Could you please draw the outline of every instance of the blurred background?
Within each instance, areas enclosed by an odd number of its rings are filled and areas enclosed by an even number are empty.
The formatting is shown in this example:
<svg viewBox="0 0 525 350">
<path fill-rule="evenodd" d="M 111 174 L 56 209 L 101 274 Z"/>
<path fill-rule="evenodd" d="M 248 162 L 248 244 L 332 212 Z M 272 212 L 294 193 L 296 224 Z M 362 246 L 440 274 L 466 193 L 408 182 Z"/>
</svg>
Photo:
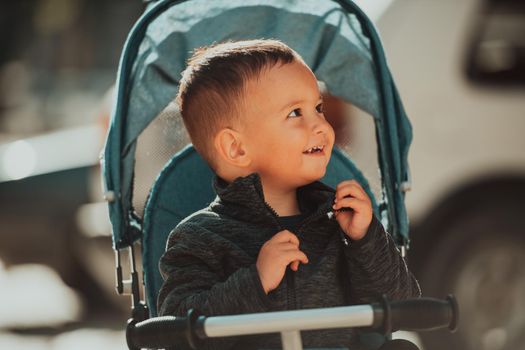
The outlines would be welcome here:
<svg viewBox="0 0 525 350">
<path fill-rule="evenodd" d="M 458 333 L 434 332 L 412 335 L 423 349 L 508 350 L 525 349 L 525 228 L 521 221 L 525 214 L 525 1 L 521 0 L 356 0 L 376 23 L 386 51 L 388 62 L 414 129 L 414 139 L 409 156 L 413 190 L 406 195 L 411 225 L 410 266 L 420 281 L 424 295 L 442 297 L 452 292 L 459 299 L 461 315 Z M 21 0 L 1 2 L 0 24 L 0 301 L 0 349 L 126 349 L 123 330 L 130 313 L 130 299 L 115 295 L 114 258 L 105 203 L 102 198 L 98 158 L 104 142 L 111 105 L 111 91 L 123 43 L 130 28 L 146 7 L 140 0 Z M 360 112 L 348 107 L 345 111 L 338 142 L 345 143 L 344 134 L 351 139 L 349 152 L 372 179 L 373 188 L 377 192 L 377 165 L 374 145 L 365 143 L 374 132 L 370 118 L 360 118 Z M 137 210 L 146 197 L 153 174 L 146 174 L 148 185 L 136 185 Z"/>
<path fill-rule="evenodd" d="M 23 0 L 19 1 L 3 1 L 0 13 L 0 296 L 0 349 L 126 349 L 123 329 L 129 314 L 130 298 L 117 296 L 115 290 L 114 264 L 109 225 L 102 197 L 98 161 L 105 137 L 111 102 L 108 92 L 113 84 L 120 54 L 128 32 L 145 7 L 141 1 L 67 0 Z"/>
</svg>

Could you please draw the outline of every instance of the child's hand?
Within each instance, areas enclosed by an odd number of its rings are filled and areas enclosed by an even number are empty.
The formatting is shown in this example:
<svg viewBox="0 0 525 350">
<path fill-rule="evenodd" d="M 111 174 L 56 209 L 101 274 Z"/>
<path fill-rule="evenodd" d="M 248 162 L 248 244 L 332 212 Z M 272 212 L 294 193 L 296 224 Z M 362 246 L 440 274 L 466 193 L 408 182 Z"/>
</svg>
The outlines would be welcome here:
<svg viewBox="0 0 525 350">
<path fill-rule="evenodd" d="M 336 211 L 335 216 L 341 228 L 345 233 L 349 237 L 353 240 L 358 240 L 364 237 L 372 220 L 373 212 L 370 199 L 364 190 L 358 182 L 354 180 L 349 180 L 338 183 L 336 190 L 335 202 L 333 207 Z M 353 210 L 343 211 L 338 211 L 343 208 L 350 208 Z"/>
<path fill-rule="evenodd" d="M 305 264 L 308 263 L 308 259 L 304 253 L 299 250 L 299 240 L 294 234 L 287 230 L 283 230 L 276 234 L 261 247 L 257 260 L 256 265 L 262 285 L 266 293 L 276 288 L 280 283 L 284 276 L 287 266 L 291 263 L 291 269 L 297 271 L 300 262 Z"/>
</svg>

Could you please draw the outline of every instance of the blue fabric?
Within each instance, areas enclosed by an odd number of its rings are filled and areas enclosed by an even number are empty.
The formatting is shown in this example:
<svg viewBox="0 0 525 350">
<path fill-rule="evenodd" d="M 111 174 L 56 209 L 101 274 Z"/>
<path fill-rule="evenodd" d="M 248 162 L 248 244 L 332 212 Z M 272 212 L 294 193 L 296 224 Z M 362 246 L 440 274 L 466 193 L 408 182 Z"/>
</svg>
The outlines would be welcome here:
<svg viewBox="0 0 525 350">
<path fill-rule="evenodd" d="M 351 1 L 290 0 L 286 1 L 270 0 L 207 0 L 182 1 L 164 0 L 154 5 L 139 20 L 130 33 L 121 58 L 117 81 L 117 98 L 105 148 L 103 164 L 105 188 L 115 194 L 116 200 L 109 204 L 115 248 L 124 248 L 140 237 L 140 230 L 128 230 L 132 226 L 141 227 L 131 214 L 132 185 L 137 137 L 143 130 L 176 95 L 179 77 L 193 48 L 228 39 L 275 38 L 282 40 L 300 53 L 319 79 L 325 82 L 331 94 L 341 97 L 371 114 L 376 122 L 383 187 L 388 210 L 380 216 L 387 217 L 389 231 L 399 240 L 408 239 L 408 224 L 401 185 L 408 177 L 407 166 L 407 155 L 412 136 L 410 124 L 404 112 L 385 60 L 379 39 L 373 26 L 364 14 Z"/>
<path fill-rule="evenodd" d="M 145 209 L 143 236 L 143 265 L 147 300 L 151 317 L 157 316 L 156 303 L 157 294 L 163 282 L 158 269 L 159 259 L 164 252 L 169 233 L 182 219 L 194 212 L 205 207 L 216 197 L 212 187 L 213 172 L 197 153 L 192 146 L 188 146 L 172 158 L 162 171 L 158 178 L 152 191 Z M 339 149 L 334 148 L 331 159 L 328 165 L 326 174 L 321 181 L 330 186 L 334 187 L 343 180 L 356 179 L 364 188 L 372 200 L 376 216 L 378 212 L 375 198 L 366 179 L 351 160 Z"/>
<path fill-rule="evenodd" d="M 147 125 L 176 95 L 180 76 L 193 49 L 229 39 L 237 40 L 255 38 L 279 38 L 301 54 L 307 64 L 312 68 L 319 80 L 325 81 L 330 92 L 352 102 L 374 116 L 379 116 L 380 112 L 376 81 L 366 38 L 362 37 L 359 22 L 333 6 L 331 2 L 236 0 L 222 1 L 197 0 L 186 2 L 165 11 L 149 27 L 139 50 L 134 73 L 138 78 L 131 88 L 129 101 L 128 122 L 123 146 L 127 148 Z M 352 70 L 352 74 L 346 76 L 339 73 Z"/>
</svg>

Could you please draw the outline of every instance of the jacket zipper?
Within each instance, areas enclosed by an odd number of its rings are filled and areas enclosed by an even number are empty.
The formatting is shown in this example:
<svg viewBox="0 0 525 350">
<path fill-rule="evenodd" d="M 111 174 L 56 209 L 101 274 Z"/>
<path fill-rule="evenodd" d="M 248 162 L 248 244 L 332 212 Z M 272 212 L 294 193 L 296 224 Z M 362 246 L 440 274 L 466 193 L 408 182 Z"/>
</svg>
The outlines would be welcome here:
<svg viewBox="0 0 525 350">
<path fill-rule="evenodd" d="M 331 207 L 331 206 L 327 208 L 326 209 L 324 205 L 311 215 L 305 220 L 304 220 L 298 228 L 298 231 L 301 231 L 306 225 L 323 216 L 328 214 L 333 211 Z"/>
<path fill-rule="evenodd" d="M 300 231 L 308 224 L 312 222 L 316 219 L 320 217 L 329 213 L 331 208 L 325 208 L 323 206 L 316 211 L 316 212 L 311 215 L 298 227 L 297 232 L 298 236 Z M 294 310 L 298 309 L 296 297 L 295 286 L 295 275 L 291 269 L 287 268 L 290 272 L 288 282 L 291 287 L 292 292 L 290 297 L 290 293 L 288 298 L 291 298 L 293 307 Z"/>
<path fill-rule="evenodd" d="M 293 270 L 287 265 L 285 272 L 285 276 L 287 283 L 287 300 L 288 310 L 297 310 L 297 305 L 295 287 L 295 274 Z M 279 232 L 283 229 L 280 225 L 277 218 L 280 217 L 275 210 L 264 200 L 264 204 L 273 215 L 274 216 Z"/>
<path fill-rule="evenodd" d="M 297 309 L 297 305 L 295 289 L 295 273 L 288 267 L 287 266 L 286 273 L 287 279 L 288 293 L 287 293 L 289 310 L 295 310 Z"/>
<path fill-rule="evenodd" d="M 288 266 L 287 267 L 285 272 L 285 276 L 287 280 L 287 301 L 289 310 L 298 310 L 296 295 L 295 286 L 295 274 L 293 270 Z M 297 231 L 297 235 L 305 225 L 311 222 L 315 219 L 330 212 L 330 209 L 324 208 L 324 206 L 318 210 L 307 218 L 301 225 Z M 280 232 L 282 228 L 279 224 L 277 219 L 279 216 L 275 210 L 264 200 L 264 204 L 273 215 L 275 219 L 277 226 Z"/>
</svg>

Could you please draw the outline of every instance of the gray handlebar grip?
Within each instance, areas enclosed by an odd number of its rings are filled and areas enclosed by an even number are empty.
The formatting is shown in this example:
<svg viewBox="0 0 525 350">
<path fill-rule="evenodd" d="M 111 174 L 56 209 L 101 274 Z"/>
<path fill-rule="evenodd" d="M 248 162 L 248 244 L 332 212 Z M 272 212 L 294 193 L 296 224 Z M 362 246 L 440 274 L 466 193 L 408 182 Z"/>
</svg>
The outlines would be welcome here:
<svg viewBox="0 0 525 350">
<path fill-rule="evenodd" d="M 389 302 L 384 299 L 382 304 L 374 304 L 374 325 L 383 329 L 387 333 L 398 330 L 419 331 L 431 330 L 448 327 L 450 331 L 455 331 L 457 327 L 459 315 L 458 305 L 455 298 L 450 294 L 445 300 L 430 298 L 419 298 Z"/>
<path fill-rule="evenodd" d="M 199 318 L 197 313 L 193 310 L 189 310 L 187 317 L 166 316 L 156 317 L 137 323 L 133 320 L 129 320 L 126 332 L 126 337 L 128 348 L 133 350 L 137 349 L 146 348 L 161 349 L 175 346 L 179 349 L 196 349 L 199 341 L 198 336 L 202 335 L 203 322 L 203 318 Z"/>
</svg>

